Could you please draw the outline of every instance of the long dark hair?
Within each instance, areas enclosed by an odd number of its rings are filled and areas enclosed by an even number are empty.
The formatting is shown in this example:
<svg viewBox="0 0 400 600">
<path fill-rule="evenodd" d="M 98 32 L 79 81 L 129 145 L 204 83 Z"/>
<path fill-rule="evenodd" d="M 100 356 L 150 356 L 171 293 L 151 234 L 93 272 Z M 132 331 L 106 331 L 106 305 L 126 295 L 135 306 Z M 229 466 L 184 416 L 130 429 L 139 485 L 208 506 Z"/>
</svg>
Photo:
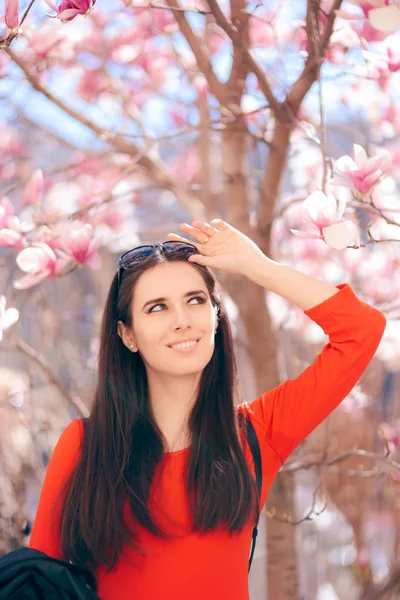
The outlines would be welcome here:
<svg viewBox="0 0 400 600">
<path fill-rule="evenodd" d="M 117 561 L 123 543 L 145 552 L 138 544 L 137 524 L 141 524 L 156 536 L 169 537 L 153 521 L 148 506 L 149 493 L 155 472 L 164 452 L 163 437 L 150 409 L 145 365 L 139 353 L 132 353 L 122 342 L 117 332 L 118 319 L 131 328 L 132 324 L 131 304 L 134 288 L 139 278 L 146 270 L 166 261 L 187 260 L 181 255 L 164 250 L 158 250 L 123 272 L 119 291 L 116 275 L 112 281 L 103 316 L 99 357 L 97 386 L 77 466 L 64 486 L 59 498 L 64 495 L 60 515 L 61 551 L 65 560 L 94 569 L 103 564 L 111 570 Z M 195 531 L 206 532 L 221 526 L 231 532 L 240 531 L 250 518 L 255 518 L 259 508 L 255 484 L 244 455 L 240 432 L 245 426 L 238 418 L 236 410 L 237 373 L 230 325 L 222 299 L 220 285 L 210 270 L 205 267 L 191 263 L 201 274 L 207 286 L 213 306 L 219 310 L 219 323 L 212 358 L 202 372 L 197 399 L 189 417 L 191 441 L 186 470 L 187 494 Z M 133 526 L 129 526 L 124 519 L 124 505 L 126 498 L 130 505 Z"/>
</svg>

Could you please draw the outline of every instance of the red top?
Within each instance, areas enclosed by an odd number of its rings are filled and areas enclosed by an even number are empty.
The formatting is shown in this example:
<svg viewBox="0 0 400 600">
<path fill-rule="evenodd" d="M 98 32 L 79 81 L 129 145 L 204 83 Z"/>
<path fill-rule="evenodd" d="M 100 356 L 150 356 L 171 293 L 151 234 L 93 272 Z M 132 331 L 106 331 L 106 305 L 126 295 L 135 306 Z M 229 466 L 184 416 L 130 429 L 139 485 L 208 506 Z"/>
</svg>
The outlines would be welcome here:
<svg viewBox="0 0 400 600">
<path fill-rule="evenodd" d="M 168 531 L 176 534 L 175 539 L 166 541 L 153 536 L 145 528 L 140 528 L 140 542 L 148 551 L 147 556 L 136 556 L 136 567 L 129 563 L 129 558 L 135 550 L 124 547 L 116 567 L 107 575 L 104 567 L 98 568 L 98 596 L 103 600 L 205 600 L 248 600 L 248 562 L 252 528 L 251 522 L 239 533 L 232 536 L 227 532 L 220 530 L 205 534 L 192 533 L 183 473 L 187 452 L 186 450 L 163 454 L 164 469 L 162 478 L 156 490 L 152 490 L 150 501 L 157 520 Z M 329 335 L 329 341 L 312 365 L 294 380 L 289 380 L 262 395 L 251 403 L 242 405 L 237 409 L 246 411 L 253 423 L 260 442 L 263 468 L 263 483 L 261 506 L 265 503 L 268 492 L 281 465 L 306 436 L 348 395 L 374 356 L 384 331 L 386 319 L 379 311 L 359 299 L 347 283 L 337 286 L 340 291 L 322 303 L 304 312 Z M 51 510 L 58 491 L 76 463 L 84 426 L 80 419 L 75 419 L 64 430 L 53 452 L 46 474 L 29 545 L 56 558 L 61 558 L 59 534 L 49 529 Z M 252 471 L 253 467 L 250 450 L 245 442 L 245 454 Z M 125 514 L 129 520 L 129 507 Z"/>
</svg>

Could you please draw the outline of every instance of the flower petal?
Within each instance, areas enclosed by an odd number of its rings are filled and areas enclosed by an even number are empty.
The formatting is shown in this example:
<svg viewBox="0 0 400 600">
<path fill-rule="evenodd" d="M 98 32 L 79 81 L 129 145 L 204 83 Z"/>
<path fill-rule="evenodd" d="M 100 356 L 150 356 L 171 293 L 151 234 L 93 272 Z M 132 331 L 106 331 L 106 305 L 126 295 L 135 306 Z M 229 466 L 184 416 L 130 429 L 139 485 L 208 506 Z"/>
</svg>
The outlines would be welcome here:
<svg viewBox="0 0 400 600">
<path fill-rule="evenodd" d="M 25 240 L 21 234 L 13 230 L 9 229 L 0 229 L 0 246 L 10 247 L 19 249 L 24 248 L 25 244 Z"/>
<path fill-rule="evenodd" d="M 372 26 L 379 31 L 390 32 L 395 33 L 400 27 L 400 10 L 396 6 L 392 5 L 373 9 L 369 11 L 368 16 L 368 20 Z"/>
<path fill-rule="evenodd" d="M 320 229 L 336 222 L 337 218 L 336 214 L 337 210 L 336 200 L 332 193 L 325 195 L 322 191 L 318 190 L 309 195 L 303 204 L 303 217 L 305 221 Z"/>
<path fill-rule="evenodd" d="M 19 21 L 19 4 L 18 0 L 6 0 L 5 5 L 5 13 L 4 17 L 6 26 L 10 29 L 14 29 L 18 27 Z"/>
<path fill-rule="evenodd" d="M 363 14 L 354 13 L 350 11 L 344 10 L 337 10 L 336 13 L 336 17 L 348 20 L 360 20 L 364 18 Z"/>
<path fill-rule="evenodd" d="M 5 312 L 3 318 L 1 322 L 1 327 L 3 330 L 8 328 L 13 325 L 18 321 L 19 317 L 19 312 L 16 308 L 10 307 Z"/>
<path fill-rule="evenodd" d="M 28 289 L 38 284 L 45 279 L 50 275 L 50 271 L 42 271 L 44 272 L 33 274 L 29 274 L 13 282 L 13 287 L 16 289 Z"/>
<path fill-rule="evenodd" d="M 297 237 L 307 239 L 318 239 L 322 237 L 320 233 L 312 232 L 301 231 L 293 229 L 290 229 L 291 233 L 292 233 Z"/>
<path fill-rule="evenodd" d="M 52 0 L 45 0 L 45 1 L 49 7 L 53 9 L 56 12 L 58 12 L 58 9 L 56 5 L 52 2 L 50 1 Z"/>
<path fill-rule="evenodd" d="M 358 169 L 364 168 L 368 160 L 368 157 L 366 152 L 364 148 L 358 144 L 354 144 L 353 147 L 354 161 Z"/>
<path fill-rule="evenodd" d="M 21 270 L 27 273 L 37 273 L 43 269 L 47 269 L 49 263 L 56 263 L 56 256 L 51 248 L 46 244 L 38 243 L 21 251 L 16 258 L 17 264 Z"/>
<path fill-rule="evenodd" d="M 351 221 L 347 220 L 330 226 L 323 229 L 322 231 L 325 242 L 331 247 L 337 250 L 342 250 L 350 246 L 360 246 L 360 237 L 358 227 Z"/>
<path fill-rule="evenodd" d="M 80 12 L 79 10 L 75 9 L 66 9 L 58 14 L 57 17 L 58 18 L 63 21 L 67 21 L 71 20 L 77 16 Z"/>
<path fill-rule="evenodd" d="M 334 164 L 334 171 L 338 172 L 338 173 L 346 175 L 349 171 L 353 171 L 358 170 L 358 167 L 354 161 L 350 156 L 346 155 L 337 159 Z"/>
</svg>

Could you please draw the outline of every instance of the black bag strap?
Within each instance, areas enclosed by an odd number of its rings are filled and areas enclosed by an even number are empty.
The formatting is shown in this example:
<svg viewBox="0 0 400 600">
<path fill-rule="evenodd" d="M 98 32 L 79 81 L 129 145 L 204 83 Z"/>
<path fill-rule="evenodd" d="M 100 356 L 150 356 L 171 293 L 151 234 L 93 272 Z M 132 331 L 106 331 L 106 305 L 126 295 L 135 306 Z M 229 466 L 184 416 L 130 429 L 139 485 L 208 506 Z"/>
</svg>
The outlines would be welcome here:
<svg viewBox="0 0 400 600">
<path fill-rule="evenodd" d="M 261 497 L 262 481 L 262 463 L 260 447 L 254 427 L 247 415 L 246 416 L 246 430 L 247 440 L 253 457 L 259 501 Z M 258 532 L 258 527 L 259 515 L 257 521 L 253 529 L 250 557 L 249 561 L 248 572 L 250 571 L 254 554 Z"/>
<path fill-rule="evenodd" d="M 254 463 L 257 489 L 258 490 L 259 502 L 261 497 L 262 479 L 262 464 L 260 447 L 254 427 L 247 415 L 246 416 L 246 431 L 247 439 L 252 455 Z M 248 568 L 249 573 L 252 563 L 256 544 L 256 540 L 258 533 L 258 526 L 259 516 L 252 532 L 252 538 L 251 549 Z M 82 418 L 85 430 L 88 418 Z"/>
</svg>

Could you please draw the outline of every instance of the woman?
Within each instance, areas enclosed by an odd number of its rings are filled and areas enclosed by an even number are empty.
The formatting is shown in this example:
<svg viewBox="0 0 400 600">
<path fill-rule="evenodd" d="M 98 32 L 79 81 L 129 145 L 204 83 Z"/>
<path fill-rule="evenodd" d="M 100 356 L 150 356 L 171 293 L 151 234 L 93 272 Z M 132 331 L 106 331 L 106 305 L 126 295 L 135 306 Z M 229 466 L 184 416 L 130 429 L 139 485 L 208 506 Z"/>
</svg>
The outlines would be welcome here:
<svg viewBox="0 0 400 600">
<path fill-rule="evenodd" d="M 289 454 L 350 392 L 370 362 L 384 333 L 385 319 L 381 313 L 358 298 L 346 283 L 335 287 L 272 261 L 247 237 L 222 220 L 213 220 L 210 224 L 197 221 L 180 227 L 193 241 L 193 245 L 179 235 L 169 234 L 170 243 L 133 249 L 122 256 L 108 296 L 103 319 L 97 390 L 84 436 L 82 420 L 74 419 L 62 433 L 48 467 L 29 545 L 54 557 L 92 566 L 96 573 L 99 597 L 105 600 L 205 600 L 248 600 L 247 565 L 251 534 L 258 509 L 251 453 L 239 423 L 246 414 L 256 431 L 262 454 L 263 482 L 260 505 L 264 504 L 274 478 Z M 219 285 L 207 266 L 243 276 L 296 304 L 331 338 L 315 362 L 298 377 L 268 391 L 249 404 L 236 405 L 236 370 L 231 332 Z"/>
</svg>

